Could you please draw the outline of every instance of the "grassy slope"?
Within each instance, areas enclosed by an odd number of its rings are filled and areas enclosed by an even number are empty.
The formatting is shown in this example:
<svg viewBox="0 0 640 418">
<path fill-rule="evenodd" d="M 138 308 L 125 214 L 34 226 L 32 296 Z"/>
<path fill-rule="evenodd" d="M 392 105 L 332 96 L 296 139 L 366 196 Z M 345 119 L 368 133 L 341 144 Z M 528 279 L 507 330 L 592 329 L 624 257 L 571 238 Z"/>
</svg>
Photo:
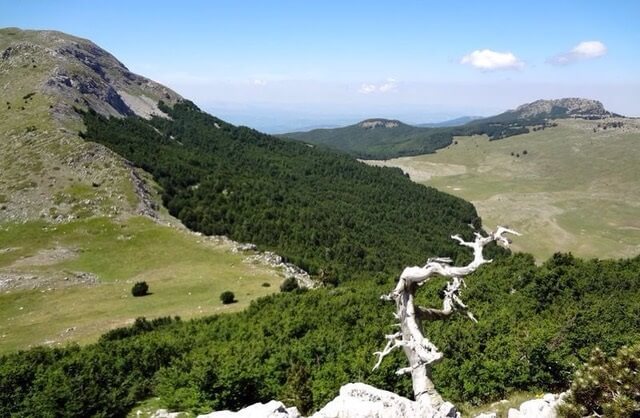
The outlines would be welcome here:
<svg viewBox="0 0 640 418">
<path fill-rule="evenodd" d="M 470 200 L 477 208 L 487 228 L 498 224 L 509 224 L 527 237 L 516 242 L 515 249 L 533 253 L 537 259 L 543 259 L 557 251 L 570 251 L 579 256 L 609 258 L 631 256 L 640 252 L 640 167 L 637 162 L 640 151 L 640 122 L 626 119 L 624 128 L 593 131 L 598 121 L 560 120 L 559 127 L 490 142 L 484 137 L 472 137 L 458 138 L 458 143 L 434 154 L 390 160 L 383 164 L 401 167 L 411 174 L 412 179 Z M 519 158 L 509 155 L 513 152 L 521 154 Z"/>
<path fill-rule="evenodd" d="M 124 222 L 115 222 L 101 217 L 54 226 L 39 222 L 20 225 L 5 225 L 0 231 L 0 242 L 4 248 L 17 248 L 0 254 L 0 273 L 7 270 L 57 278 L 49 287 L 0 293 L 0 353 L 47 342 L 56 343 L 67 341 L 90 342 L 109 329 L 131 323 L 136 317 L 179 316 L 184 318 L 238 310 L 247 306 L 250 300 L 277 291 L 281 278 L 274 270 L 258 265 L 243 263 L 244 255 L 231 253 L 230 247 L 210 241 L 191 233 L 154 223 L 145 218 L 137 217 Z M 98 285 L 65 286 L 64 276 L 71 276 L 78 271 L 93 273 L 102 280 Z M 74 250 L 75 256 L 46 261 L 40 256 L 43 249 L 68 248 Z M 152 295 L 141 298 L 133 298 L 130 293 L 133 282 L 147 280 Z M 224 289 L 235 292 L 238 303 L 223 306 L 218 298 Z"/>
<path fill-rule="evenodd" d="M 38 288 L 25 290 L 0 290 L 0 352 L 6 352 L 47 341 L 92 341 L 108 329 L 126 324 L 138 316 L 178 315 L 188 317 L 244 308 L 251 299 L 276 291 L 280 278 L 274 270 L 242 264 L 242 256 L 230 254 L 227 247 L 204 243 L 194 235 L 132 216 L 139 202 L 131 182 L 130 170 L 120 157 L 101 146 L 86 142 L 76 134 L 83 127 L 79 116 L 66 117 L 62 125 L 55 121 L 52 108 L 61 98 L 43 94 L 43 88 L 53 68 L 62 62 L 43 51 L 55 43 L 34 32 L 23 32 L 6 29 L 0 31 L 0 53 L 10 46 L 20 42 L 24 49 L 7 60 L 0 60 L 0 203 L 0 274 L 39 276 Z M 102 281 L 98 286 L 72 285 L 63 279 L 74 272 L 93 273 Z M 76 257 L 42 262 L 42 251 L 57 248 L 75 250 Z M 154 295 L 139 299 L 130 298 L 132 282 L 146 279 Z M 227 288 L 235 292 L 239 303 L 223 308 L 217 296 Z M 69 73 L 86 72 L 82 65 L 71 60 L 63 64 Z M 53 221 L 75 219 L 69 223 L 48 223 Z M 261 287 L 262 282 L 271 283 L 272 287 Z"/>
<path fill-rule="evenodd" d="M 0 62 L 0 81 L 2 101 L 0 105 L 0 178 L 0 222 L 19 221 L 41 217 L 51 219 L 85 215 L 89 213 L 113 215 L 132 211 L 138 203 L 129 179 L 129 171 L 119 158 L 106 150 L 84 142 L 76 134 L 82 126 L 79 118 L 67 118 L 63 127 L 53 119 L 52 108 L 59 99 L 42 93 L 43 88 L 53 68 L 59 63 L 46 53 L 34 33 L 24 32 L 15 34 L 10 30 L 1 30 L 0 35 L 0 52 L 19 41 L 27 43 L 20 52 Z M 93 182 L 99 182 L 100 188 L 94 190 L 90 200 L 76 193 L 82 188 L 91 189 Z"/>
</svg>

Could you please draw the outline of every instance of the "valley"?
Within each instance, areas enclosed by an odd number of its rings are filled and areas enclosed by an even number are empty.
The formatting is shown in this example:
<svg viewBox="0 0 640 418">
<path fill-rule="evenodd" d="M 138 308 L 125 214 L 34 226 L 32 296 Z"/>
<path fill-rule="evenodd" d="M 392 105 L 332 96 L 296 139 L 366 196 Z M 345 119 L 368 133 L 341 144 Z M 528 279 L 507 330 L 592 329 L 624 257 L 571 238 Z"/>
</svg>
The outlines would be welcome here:
<svg viewBox="0 0 640 418">
<path fill-rule="evenodd" d="M 570 252 L 581 257 L 617 258 L 634 256 L 640 252 L 640 184 L 640 167 L 637 156 L 640 152 L 640 121 L 636 119 L 620 119 L 624 125 L 620 128 L 602 128 L 606 122 L 595 120 L 565 119 L 556 121 L 558 126 L 490 142 L 485 136 L 457 137 L 453 144 L 432 154 L 379 161 L 366 161 L 370 164 L 400 167 L 415 181 L 464 198 L 473 202 L 488 229 L 499 223 L 507 224 L 527 236 L 528 240 L 516 240 L 513 249 L 534 254 L 539 261 L 545 260 L 556 251 Z"/>
<path fill-rule="evenodd" d="M 0 110 L 0 416 L 128 416 L 137 406 L 195 413 L 239 409 L 276 398 L 308 415 L 321 410 L 349 383 L 358 382 L 415 399 L 422 416 L 440 418 L 456 416 L 453 401 L 469 413 L 480 405 L 514 405 L 535 394 L 600 383 L 579 377 L 586 362 L 600 374 L 605 358 L 619 352 L 626 362 L 640 364 L 624 347 L 640 352 L 640 260 L 639 121 L 609 112 L 600 101 L 573 97 L 531 102 L 497 115 L 454 126 L 415 127 L 393 119 L 369 119 L 348 127 L 274 136 L 223 121 L 167 87 L 129 71 L 118 59 L 88 40 L 54 31 L 0 30 L 0 88 L 6 99 Z M 395 83 L 365 85 L 367 93 L 395 93 Z M 630 393 L 632 373 L 624 372 L 613 384 Z M 140 281 L 149 285 L 149 294 L 134 298 L 131 288 Z M 265 89 L 269 82 L 255 79 L 247 85 Z M 301 287 L 300 269 L 314 289 Z M 513 253 L 504 232 L 513 237 Z"/>
</svg>

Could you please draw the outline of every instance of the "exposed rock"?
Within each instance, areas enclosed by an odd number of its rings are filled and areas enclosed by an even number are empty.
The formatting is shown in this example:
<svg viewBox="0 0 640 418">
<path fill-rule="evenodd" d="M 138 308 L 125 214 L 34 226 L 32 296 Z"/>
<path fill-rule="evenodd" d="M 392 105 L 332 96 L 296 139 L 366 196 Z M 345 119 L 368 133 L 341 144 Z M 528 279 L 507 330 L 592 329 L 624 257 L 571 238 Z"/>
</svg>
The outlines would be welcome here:
<svg viewBox="0 0 640 418">
<path fill-rule="evenodd" d="M 437 410 L 432 409 L 430 405 L 424 405 L 400 396 L 394 393 L 378 389 L 372 386 L 361 383 L 352 383 L 342 386 L 339 396 L 309 418 L 455 418 L 461 416 L 453 405 L 446 402 Z M 219 411 L 197 417 L 199 418 L 303 418 L 295 407 L 288 408 L 280 402 L 273 400 L 265 404 L 257 403 L 236 412 L 226 411 Z M 173 418 L 173 416 L 165 415 L 152 415 L 156 418 Z M 157 412 L 167 413 L 164 409 Z"/>
<path fill-rule="evenodd" d="M 265 251 L 247 257 L 244 261 L 248 263 L 260 263 L 272 267 L 281 269 L 286 278 L 293 277 L 297 280 L 299 288 L 314 288 L 318 286 L 318 283 L 312 279 L 308 273 L 299 267 L 291 263 L 285 262 L 281 256 L 269 251 Z M 240 244 L 244 246 L 248 244 Z"/>
<path fill-rule="evenodd" d="M 519 118 L 551 117 L 555 116 L 562 117 L 578 116 L 583 117 L 592 117 L 599 118 L 613 115 L 606 110 L 601 102 L 595 100 L 579 98 L 563 98 L 552 100 L 538 100 L 531 103 L 523 104 L 514 110 L 506 113 L 516 113 Z"/>
<path fill-rule="evenodd" d="M 508 418 L 557 418 L 556 407 L 564 401 L 565 394 L 556 395 L 552 394 L 546 394 L 540 399 L 534 399 L 526 401 L 521 404 L 519 409 L 511 408 L 508 412 Z"/>
<path fill-rule="evenodd" d="M 269 418 L 302 418 L 296 407 L 292 407 L 288 408 L 280 402 L 273 400 L 265 404 L 257 403 L 247 407 L 237 412 L 226 411 L 220 411 L 214 412 L 204 415 L 199 415 L 198 418 L 256 418 L 260 417 Z"/>
<path fill-rule="evenodd" d="M 385 128 L 394 128 L 399 126 L 400 122 L 396 120 L 378 119 L 368 119 L 360 122 L 359 126 L 364 129 Z"/>
<path fill-rule="evenodd" d="M 179 412 L 172 413 L 165 409 L 160 409 L 153 413 L 150 418 L 177 418 L 182 414 Z M 142 414 L 137 414 L 140 415 Z"/>
</svg>

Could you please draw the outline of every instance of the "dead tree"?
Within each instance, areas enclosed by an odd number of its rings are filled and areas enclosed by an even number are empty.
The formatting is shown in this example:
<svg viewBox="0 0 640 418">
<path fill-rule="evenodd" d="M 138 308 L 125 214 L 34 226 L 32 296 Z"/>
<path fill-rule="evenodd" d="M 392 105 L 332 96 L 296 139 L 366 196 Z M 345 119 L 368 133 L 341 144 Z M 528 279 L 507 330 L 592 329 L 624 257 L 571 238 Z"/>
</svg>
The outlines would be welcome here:
<svg viewBox="0 0 640 418">
<path fill-rule="evenodd" d="M 473 272 L 482 265 L 493 261 L 483 258 L 483 247 L 494 241 L 506 248 L 510 242 L 503 234 L 508 233 L 520 235 L 515 231 L 499 226 L 496 231 L 485 237 L 476 232 L 474 242 L 466 242 L 458 234 L 451 237 L 462 245 L 473 249 L 473 260 L 467 266 L 459 267 L 451 266 L 452 259 L 446 258 L 430 258 L 423 267 L 415 266 L 404 269 L 393 292 L 380 298 L 384 300 L 395 301 L 396 305 L 395 317 L 399 322 L 400 331 L 386 336 L 387 344 L 384 350 L 374 353 L 378 358 L 373 370 L 378 368 L 384 357 L 397 348 L 403 348 L 410 366 L 397 370 L 398 375 L 411 373 L 415 402 L 437 410 L 444 401 L 436 390 L 431 379 L 432 366 L 442 359 L 442 354 L 433 343 L 422 335 L 421 321 L 445 320 L 457 312 L 464 313 L 469 319 L 478 322 L 460 298 L 460 290 L 466 286 L 463 278 Z M 442 310 L 413 305 L 417 288 L 437 276 L 450 278 L 445 290 Z"/>
</svg>

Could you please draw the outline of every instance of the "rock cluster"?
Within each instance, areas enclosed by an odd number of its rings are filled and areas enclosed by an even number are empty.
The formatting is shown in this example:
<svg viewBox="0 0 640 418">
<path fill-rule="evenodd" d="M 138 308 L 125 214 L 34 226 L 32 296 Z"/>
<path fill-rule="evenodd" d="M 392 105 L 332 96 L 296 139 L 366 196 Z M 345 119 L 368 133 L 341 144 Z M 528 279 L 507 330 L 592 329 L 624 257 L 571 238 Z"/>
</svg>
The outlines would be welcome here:
<svg viewBox="0 0 640 418">
<path fill-rule="evenodd" d="M 349 383 L 342 387 L 338 396 L 309 418 L 459 418 L 460 414 L 451 403 L 446 402 L 437 408 L 410 400 L 391 392 L 382 390 L 363 383 Z M 303 418 L 296 407 L 286 407 L 283 403 L 273 400 L 265 404 L 257 403 L 235 412 L 229 411 L 218 411 L 203 415 L 199 415 L 198 418 Z M 519 409 L 511 408 L 508 413 L 508 418 L 557 418 L 555 408 L 563 401 L 564 395 L 545 394 L 543 398 L 530 400 L 522 403 Z M 165 410 L 158 410 L 151 418 L 177 418 L 179 413 L 171 413 Z M 497 414 L 493 412 L 487 412 L 475 416 L 475 418 L 496 418 Z"/>
<path fill-rule="evenodd" d="M 286 278 L 294 277 L 298 283 L 299 288 L 309 288 L 309 289 L 317 287 L 317 283 L 312 279 L 308 273 L 299 267 L 291 263 L 285 262 L 281 256 L 270 251 L 267 251 L 248 256 L 245 260 L 246 263 L 260 263 L 272 267 L 281 269 Z M 255 246 L 250 248 L 255 251 Z M 244 246 L 248 244 L 240 244 Z"/>
<path fill-rule="evenodd" d="M 363 121 L 359 124 L 361 128 L 367 129 L 380 128 L 394 128 L 399 126 L 400 122 L 396 120 L 378 119 L 369 119 Z"/>
<path fill-rule="evenodd" d="M 543 398 L 530 400 L 521 404 L 519 409 L 511 408 L 508 412 L 508 418 L 557 418 L 556 407 L 563 402 L 564 397 L 563 395 L 545 394 Z"/>
</svg>

